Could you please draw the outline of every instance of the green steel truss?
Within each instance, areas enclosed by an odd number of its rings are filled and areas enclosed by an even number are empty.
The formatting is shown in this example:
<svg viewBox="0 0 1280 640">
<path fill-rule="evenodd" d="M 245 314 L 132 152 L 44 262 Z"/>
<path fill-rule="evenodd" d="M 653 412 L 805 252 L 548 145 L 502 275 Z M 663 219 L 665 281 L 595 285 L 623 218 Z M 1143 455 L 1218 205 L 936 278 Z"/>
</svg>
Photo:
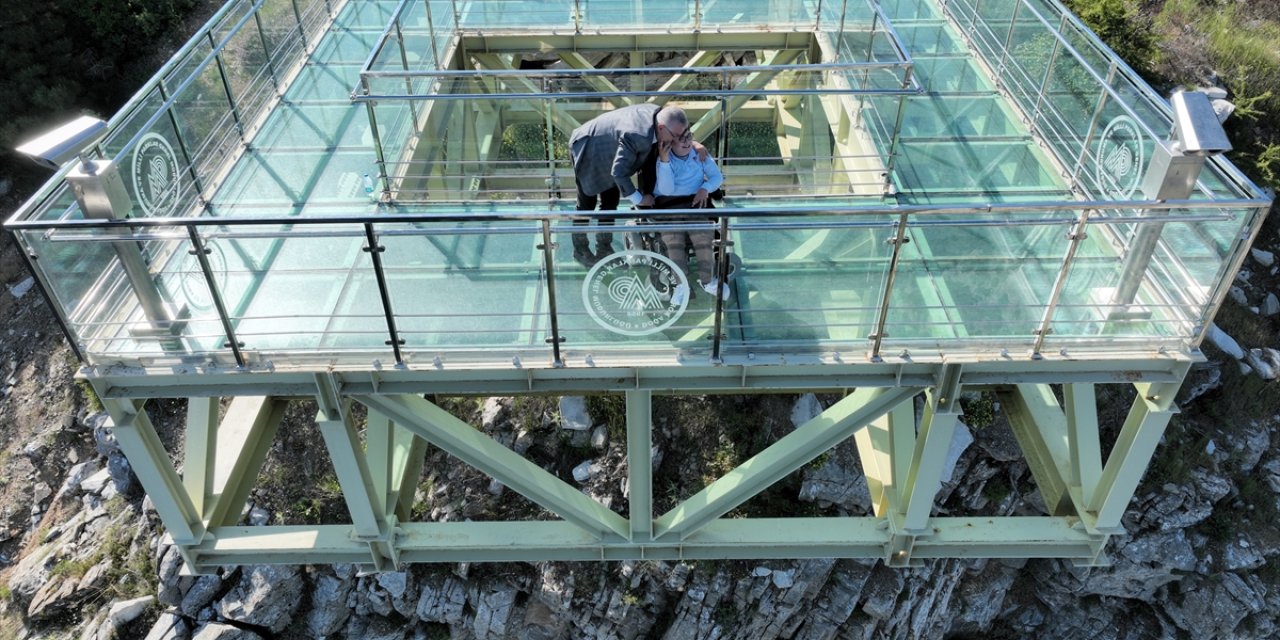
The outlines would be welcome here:
<svg viewBox="0 0 1280 640">
<path fill-rule="evenodd" d="M 585 370 L 529 369 L 526 388 L 460 379 L 483 374 L 400 371 L 384 380 L 379 372 L 265 373 L 275 384 L 245 379 L 251 372 L 206 375 L 199 390 L 162 377 L 118 368 L 87 368 L 81 373 L 97 390 L 114 423 L 114 433 L 191 571 L 208 572 L 229 564 L 350 562 L 383 572 L 417 562 L 840 557 L 883 559 L 892 566 L 909 566 L 931 557 L 1062 557 L 1085 565 L 1104 564 L 1108 536 L 1120 532 L 1122 515 L 1175 409 L 1172 400 L 1193 359 L 1164 356 L 1115 367 L 1116 363 L 1047 358 L 1022 362 L 906 362 L 882 365 L 728 365 L 677 368 L 704 381 L 698 393 L 742 393 L 812 391 L 845 394 L 836 404 L 664 513 L 653 512 L 652 395 L 690 391 L 680 376 L 664 377 L 662 368 Z M 620 393 L 626 398 L 628 509 L 613 510 L 423 398 L 464 389 L 471 394 Z M 992 391 L 999 397 L 1049 513 L 1039 516 L 937 515 L 934 505 L 964 390 Z M 317 424 L 340 484 L 350 518 L 311 526 L 243 526 L 242 511 L 291 400 L 314 400 Z M 871 495 L 870 517 L 733 518 L 725 514 L 850 437 L 855 442 Z M 560 519 L 539 521 L 435 522 L 409 519 L 429 446 L 437 448 L 496 479 Z M 1133 384 L 1137 395 L 1110 453 L 1101 451 L 1095 389 L 1098 384 Z M 148 398 L 185 396 L 189 402 L 183 452 L 166 452 L 143 406 Z M 353 402 L 367 408 L 363 439 L 351 411 Z M 242 395 L 251 387 L 272 395 Z"/>
</svg>

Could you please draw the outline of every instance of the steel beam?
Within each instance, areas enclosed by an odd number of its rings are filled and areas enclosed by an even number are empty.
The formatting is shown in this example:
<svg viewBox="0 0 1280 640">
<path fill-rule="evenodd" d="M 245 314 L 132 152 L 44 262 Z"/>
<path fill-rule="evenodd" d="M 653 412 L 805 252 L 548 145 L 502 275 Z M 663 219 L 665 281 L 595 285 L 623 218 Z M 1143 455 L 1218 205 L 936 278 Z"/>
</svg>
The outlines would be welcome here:
<svg viewBox="0 0 1280 640">
<path fill-rule="evenodd" d="M 1097 512 L 1097 530 L 1109 532 L 1121 532 L 1121 518 L 1134 493 L 1139 481 L 1144 473 L 1170 419 L 1178 410 L 1172 402 L 1172 395 L 1154 400 L 1140 394 L 1134 401 L 1120 434 L 1108 458 L 1097 486 L 1089 501 L 1089 506 Z"/>
<path fill-rule="evenodd" d="M 1079 490 L 1082 504 L 1084 497 L 1093 496 L 1102 473 L 1101 450 L 1097 415 L 1096 392 L 1093 384 L 1064 384 L 1063 389 L 1066 416 L 1069 459 L 1068 481 L 1071 486 Z"/>
<path fill-rule="evenodd" d="M 874 364 L 838 352 L 810 356 L 791 354 L 784 359 L 761 353 L 725 355 L 723 365 L 715 366 L 688 358 L 677 362 L 674 354 L 649 356 L 634 353 L 618 358 L 595 352 L 593 366 L 586 366 L 584 352 L 568 351 L 564 367 L 537 366 L 535 355 L 521 354 L 522 367 L 513 366 L 510 358 L 456 363 L 446 354 L 435 367 L 431 362 L 411 362 L 404 368 L 331 367 L 332 375 L 348 394 L 402 394 L 427 393 L 451 395 L 587 394 L 645 389 L 668 394 L 677 389 L 686 394 L 758 392 L 802 392 L 868 387 L 932 387 L 945 365 L 921 350 L 908 359 L 889 358 Z M 80 371 L 103 398 L 159 398 L 253 395 L 314 396 L 315 379 L 306 362 L 291 364 L 278 360 L 245 369 L 209 367 L 130 368 L 123 366 L 91 366 Z M 961 382 L 965 387 L 1030 383 L 1107 383 L 1149 381 L 1180 385 L 1189 364 L 1203 360 L 1202 354 L 1117 354 L 1113 357 L 1092 359 L 1076 351 L 1069 357 L 1046 353 L 1041 361 L 990 354 L 967 357 L 949 354 L 946 362 L 964 362 Z M 366 363 L 380 355 L 371 353 Z"/>
<path fill-rule="evenodd" d="M 234 398 L 218 426 L 216 450 L 214 454 L 212 484 L 205 500 L 206 508 L 203 515 L 209 527 L 234 525 L 239 521 L 243 507 L 263 465 L 285 411 L 285 403 L 266 396 L 247 396 Z"/>
<path fill-rule="evenodd" d="M 891 513 L 897 512 L 901 502 L 900 493 L 907 483 L 916 436 L 913 399 L 909 399 L 894 407 L 889 413 L 871 422 L 868 427 L 855 433 L 854 437 L 870 493 L 873 513 L 878 517 L 886 517 Z"/>
<path fill-rule="evenodd" d="M 220 397 L 206 397 L 204 398 L 188 398 L 185 444 L 185 450 L 183 460 L 183 483 L 197 513 L 204 514 L 205 508 L 205 498 L 213 492 L 213 470 L 216 464 L 217 436 Z"/>
<path fill-rule="evenodd" d="M 144 401 L 102 398 L 102 402 L 114 424 L 112 432 L 137 477 L 149 496 L 169 534 L 179 546 L 198 544 L 205 535 L 205 527 L 200 514 L 186 492 L 182 481 L 172 466 L 169 457 L 143 408 Z"/>
<path fill-rule="evenodd" d="M 356 395 L 355 400 L 385 415 L 415 434 L 501 482 L 508 487 L 601 539 L 629 538 L 629 524 L 626 520 L 545 470 L 505 447 L 433 404 L 417 396 L 407 395 L 396 396 Z"/>
<path fill-rule="evenodd" d="M 958 402 L 961 388 L 962 365 L 949 365 L 942 370 L 936 387 L 931 388 L 902 493 L 900 512 L 903 516 L 902 531 L 913 535 L 925 530 L 936 494 L 941 485 L 942 467 L 950 448 L 956 422 L 960 413 Z"/>
<path fill-rule="evenodd" d="M 562 521 L 403 523 L 396 541 L 404 562 L 562 561 L 730 559 L 735 558 L 882 558 L 890 536 L 881 518 L 840 518 L 725 519 L 711 522 L 685 540 L 639 544 L 624 540 L 603 542 L 571 524 Z M 916 558 L 977 557 L 1015 558 L 1052 557 L 1091 560 L 1107 537 L 1087 534 L 1070 518 L 1052 517 L 965 518 L 931 518 L 930 535 L 917 538 L 914 550 Z M 349 536 L 349 527 L 341 525 L 223 528 L 194 549 L 205 571 L 229 564 L 359 563 L 368 551 Z"/>
<path fill-rule="evenodd" d="M 1067 422 L 1051 387 L 1043 385 L 1018 385 L 1008 392 L 998 394 L 1003 408 L 1026 459 L 1038 489 L 1051 516 L 1077 513 L 1069 493 L 1070 460 Z"/>
<path fill-rule="evenodd" d="M 653 516 L 652 489 L 653 483 L 651 390 L 626 391 L 626 409 L 628 465 L 628 493 L 631 541 L 640 543 L 647 542 L 653 538 Z"/>
<path fill-rule="evenodd" d="M 427 443 L 381 414 L 372 410 L 368 412 L 366 434 L 366 447 L 368 464 L 373 478 L 378 511 L 387 518 L 394 516 L 401 521 L 408 521 L 424 459 Z"/>
<path fill-rule="evenodd" d="M 711 484 L 662 516 L 655 522 L 655 540 L 664 541 L 687 538 L 702 527 L 731 510 L 850 436 L 897 405 L 920 392 L 920 388 L 901 387 L 890 389 L 859 389 Z"/>
</svg>

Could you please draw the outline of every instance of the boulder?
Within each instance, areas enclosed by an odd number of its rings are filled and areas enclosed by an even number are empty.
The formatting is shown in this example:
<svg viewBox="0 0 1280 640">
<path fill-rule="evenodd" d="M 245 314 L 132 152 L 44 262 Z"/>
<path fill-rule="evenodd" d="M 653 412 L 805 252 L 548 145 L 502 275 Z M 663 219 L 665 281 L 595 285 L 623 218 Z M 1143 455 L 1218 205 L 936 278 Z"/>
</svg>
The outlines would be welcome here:
<svg viewBox="0 0 1280 640">
<path fill-rule="evenodd" d="M 591 418 L 587 411 L 585 398 L 580 396 L 564 396 L 559 401 L 560 425 L 563 429 L 577 431 L 586 431 L 594 425 Z"/>
<path fill-rule="evenodd" d="M 1211 576 L 1191 576 L 1184 580 L 1178 593 L 1172 594 L 1162 605 L 1163 611 L 1176 626 L 1191 638 L 1225 638 L 1232 637 L 1239 623 L 1247 616 L 1262 610 L 1265 605 L 1265 587 L 1247 581 L 1234 573 L 1227 572 Z"/>
<path fill-rule="evenodd" d="M 1217 348 L 1233 358 L 1237 360 L 1242 360 L 1245 356 L 1244 351 L 1236 341 L 1230 336 L 1224 332 L 1215 324 L 1212 324 L 1207 335 L 1209 339 Z"/>
<path fill-rule="evenodd" d="M 267 628 L 276 634 L 288 627 L 301 602 L 303 583 L 299 569 L 293 566 L 258 565 L 243 570 L 241 578 L 234 588 L 215 605 L 218 614 L 226 619 Z"/>
<path fill-rule="evenodd" d="M 163 612 L 158 618 L 144 640 L 188 640 L 191 636 L 191 628 L 186 619 L 172 612 Z"/>
<path fill-rule="evenodd" d="M 321 638 L 335 634 L 344 627 L 351 613 L 346 605 L 348 597 L 355 586 L 355 579 L 347 572 L 339 573 L 327 568 L 320 568 L 313 577 L 310 597 L 311 607 L 306 616 L 306 627 L 311 636 Z"/>
<path fill-rule="evenodd" d="M 798 398 L 792 410 L 790 417 L 793 426 L 798 427 L 821 414 L 824 410 L 822 405 L 813 393 L 807 393 Z"/>
<path fill-rule="evenodd" d="M 462 624 L 464 617 L 464 610 L 467 599 L 466 583 L 454 575 L 444 576 L 434 576 L 422 583 L 416 612 L 419 619 L 428 622 L 444 623 L 452 626 Z"/>
<path fill-rule="evenodd" d="M 489 638 L 497 639 L 505 637 L 519 591 L 513 586 L 498 583 L 491 585 L 480 592 L 475 604 L 476 610 L 475 617 L 472 624 L 472 629 L 477 639 L 482 640 Z"/>
<path fill-rule="evenodd" d="M 216 622 L 207 622 L 198 627 L 190 640 L 262 640 L 262 636 L 251 631 L 227 624 Z"/>
</svg>

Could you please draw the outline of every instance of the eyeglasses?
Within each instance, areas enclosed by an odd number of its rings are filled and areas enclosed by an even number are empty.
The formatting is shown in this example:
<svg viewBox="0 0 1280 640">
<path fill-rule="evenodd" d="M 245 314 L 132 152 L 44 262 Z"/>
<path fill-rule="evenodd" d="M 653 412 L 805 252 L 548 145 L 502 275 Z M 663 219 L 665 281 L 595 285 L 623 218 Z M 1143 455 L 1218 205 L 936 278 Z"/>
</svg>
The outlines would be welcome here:
<svg viewBox="0 0 1280 640">
<path fill-rule="evenodd" d="M 673 136 L 673 142 L 687 143 L 692 142 L 692 134 L 691 130 L 687 129 L 681 134 Z"/>
</svg>

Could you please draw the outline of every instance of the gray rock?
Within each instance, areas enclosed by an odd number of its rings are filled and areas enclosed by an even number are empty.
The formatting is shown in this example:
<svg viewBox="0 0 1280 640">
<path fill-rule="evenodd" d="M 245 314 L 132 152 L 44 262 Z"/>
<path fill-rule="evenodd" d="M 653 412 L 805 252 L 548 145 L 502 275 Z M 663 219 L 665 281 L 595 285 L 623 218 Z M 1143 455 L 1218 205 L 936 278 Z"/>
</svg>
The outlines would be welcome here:
<svg viewBox="0 0 1280 640">
<path fill-rule="evenodd" d="M 793 426 L 798 427 L 816 417 L 822 413 L 824 409 L 814 394 L 808 393 L 798 398 L 792 410 L 790 418 Z"/>
<path fill-rule="evenodd" d="M 405 640 L 409 630 L 403 625 L 389 619 L 377 616 L 353 616 L 349 621 L 346 629 L 345 638 L 358 638 L 362 640 Z"/>
<path fill-rule="evenodd" d="M 1219 349 L 1236 360 L 1242 360 L 1245 356 L 1244 351 L 1234 339 L 1223 331 L 1214 323 L 1207 334 L 1208 339 Z"/>
<path fill-rule="evenodd" d="M 1234 573 L 1223 573 L 1207 577 L 1191 576 L 1184 580 L 1178 593 L 1172 595 L 1163 605 L 1164 612 L 1175 625 L 1193 638 L 1224 638 L 1232 636 L 1240 622 L 1248 615 L 1262 610 L 1265 605 L 1265 587 L 1251 584 Z"/>
<path fill-rule="evenodd" d="M 100 495 L 111 479 L 110 472 L 107 468 L 103 468 L 91 474 L 80 483 L 80 488 L 83 492 Z"/>
<path fill-rule="evenodd" d="M 389 603 L 394 611 L 408 618 L 413 618 L 416 614 L 416 606 L 418 599 L 418 585 L 410 573 L 402 571 L 379 573 L 374 579 L 379 588 L 388 596 Z"/>
<path fill-rule="evenodd" d="M 1271 267 L 1275 262 L 1275 255 L 1271 252 L 1255 248 L 1251 248 L 1250 251 L 1251 257 L 1264 267 Z"/>
<path fill-rule="evenodd" d="M 1252 367 L 1257 374 L 1265 380 L 1272 380 L 1280 375 L 1280 351 L 1269 348 L 1255 348 L 1249 350 L 1245 357 L 1246 362 Z"/>
<path fill-rule="evenodd" d="M 472 625 L 472 629 L 476 637 L 480 640 L 484 640 L 488 638 L 503 638 L 506 634 L 507 630 L 519 592 L 516 588 L 505 585 L 495 585 L 489 589 L 480 593 L 476 603 L 476 613 Z"/>
<path fill-rule="evenodd" d="M 1135 538 L 1117 546 L 1118 555 L 1130 563 L 1160 567 L 1169 572 L 1175 571 L 1188 572 L 1194 571 L 1197 560 L 1195 551 L 1187 537 L 1184 529 L 1152 532 Z"/>
<path fill-rule="evenodd" d="M 989 632 L 993 622 L 1003 611 L 1006 598 L 1018 574 L 1017 569 L 1005 563 L 996 561 L 987 561 L 979 571 L 961 582 L 956 589 L 953 609 L 955 617 L 949 622 L 948 635 L 966 633 L 975 636 Z"/>
<path fill-rule="evenodd" d="M 113 628 L 118 628 L 136 619 L 150 606 L 156 602 L 155 596 L 143 596 L 138 598 L 117 602 L 111 605 L 108 611 L 107 620 Z"/>
<path fill-rule="evenodd" d="M 137 485 L 137 479 L 133 472 L 130 464 L 125 456 L 119 451 L 108 456 L 107 463 L 107 469 L 114 484 L 117 491 L 122 494 L 127 494 Z"/>
<path fill-rule="evenodd" d="M 871 574 L 873 563 L 867 562 L 844 561 L 835 568 L 817 597 L 812 599 L 811 608 L 806 614 L 794 637 L 797 640 L 832 640 L 849 619 L 861 595 L 864 586 Z"/>
<path fill-rule="evenodd" d="M 192 640 L 262 640 L 261 636 L 251 631 L 227 624 L 215 622 L 207 622 L 198 627 L 192 636 Z"/>
<path fill-rule="evenodd" d="M 188 578 L 183 580 L 190 583 L 185 586 L 179 608 L 184 615 L 190 617 L 196 617 L 200 611 L 211 604 L 217 597 L 224 587 L 222 577 L 215 575 L 202 575 L 194 578 Z"/>
<path fill-rule="evenodd" d="M 1139 501 L 1135 510 L 1139 523 L 1144 527 L 1164 531 L 1186 528 L 1204 520 L 1212 514 L 1214 504 L 1229 493 L 1232 485 L 1227 478 L 1212 474 L 1204 469 L 1198 468 L 1191 472 L 1191 483 L 1184 485 L 1166 484 L 1157 492 Z"/>
<path fill-rule="evenodd" d="M 227 619 L 267 628 L 276 633 L 287 628 L 301 601 L 303 584 L 298 567 L 286 566 L 259 565 L 245 570 L 236 586 L 215 605 L 218 614 Z"/>
<path fill-rule="evenodd" d="M 775 587 L 779 589 L 786 589 L 792 587 L 794 583 L 793 577 L 791 571 L 774 571 L 772 574 L 772 581 Z"/>
<path fill-rule="evenodd" d="M 1237 286 L 1231 286 L 1228 292 L 1228 297 L 1241 306 L 1248 306 L 1248 299 L 1243 289 Z"/>
<path fill-rule="evenodd" d="M 1211 362 L 1192 367 L 1182 387 L 1177 395 L 1176 403 L 1181 407 L 1186 407 L 1205 394 L 1221 387 L 1222 373 L 1220 363 Z"/>
<path fill-rule="evenodd" d="M 571 472 L 572 475 L 575 480 L 580 483 L 587 483 L 591 478 L 592 472 L 593 460 L 586 460 L 573 468 Z"/>
<path fill-rule="evenodd" d="M 587 412 L 585 398 L 578 396 L 565 396 L 560 399 L 559 405 L 560 419 L 560 426 L 564 429 L 579 431 L 589 430 L 593 425 L 591 418 Z"/>
<path fill-rule="evenodd" d="M 56 494 L 54 498 L 54 502 L 58 502 L 64 498 L 73 496 L 82 491 L 81 486 L 82 482 L 87 478 L 98 471 L 96 461 L 90 460 L 72 466 Z"/>
<path fill-rule="evenodd" d="M 887 619 L 893 614 L 898 597 L 902 592 L 904 584 L 904 577 L 901 571 L 895 569 L 891 569 L 880 564 L 876 566 L 868 580 L 863 592 L 864 600 L 862 610 L 874 618 L 881 620 Z"/>
<path fill-rule="evenodd" d="M 253 506 L 248 513 L 248 523 L 252 526 L 264 526 L 270 523 L 271 515 L 267 510 L 257 506 Z"/>
<path fill-rule="evenodd" d="M 500 421 L 504 420 L 508 412 L 510 406 L 511 400 L 507 398 L 495 397 L 488 397 L 483 404 L 481 412 L 481 424 L 483 429 L 490 430 L 494 428 Z"/>
<path fill-rule="evenodd" d="M 607 430 L 605 425 L 599 425 L 592 430 L 590 442 L 591 445 L 594 449 L 603 451 L 606 447 L 607 443 Z"/>
<path fill-rule="evenodd" d="M 173 545 L 166 545 L 161 547 L 157 564 L 158 584 L 157 599 L 161 604 L 175 606 L 181 603 L 183 594 L 179 586 L 179 575 L 183 562 L 178 548 Z"/>
<path fill-rule="evenodd" d="M 420 620 L 447 624 L 452 626 L 462 624 L 467 597 L 465 582 L 452 575 L 442 577 L 435 576 L 423 582 L 416 610 L 416 614 Z"/>
<path fill-rule="evenodd" d="M 1260 311 L 1262 315 L 1270 317 L 1280 314 L 1280 298 L 1277 297 L 1275 293 L 1269 292 L 1263 302 Z"/>
<path fill-rule="evenodd" d="M 355 586 L 355 581 L 352 577 L 337 575 L 329 568 L 321 568 L 313 578 L 310 597 L 311 607 L 306 616 L 306 627 L 312 636 L 319 638 L 333 635 L 343 628 L 351 613 L 346 604 L 348 597 Z"/>
<path fill-rule="evenodd" d="M 1224 544 L 1218 554 L 1222 569 L 1229 571 L 1249 571 L 1262 566 L 1267 562 L 1261 552 L 1260 548 L 1250 542 L 1247 537 L 1242 535 L 1241 537 Z"/>
<path fill-rule="evenodd" d="M 159 617 L 144 640 L 188 640 L 191 636 L 191 627 L 183 617 L 171 612 L 163 612 Z"/>
<path fill-rule="evenodd" d="M 87 416 L 84 420 L 85 427 L 93 430 L 96 453 L 103 457 L 107 457 L 119 451 L 119 446 L 113 434 L 114 424 L 106 412 L 97 412 Z"/>
</svg>

